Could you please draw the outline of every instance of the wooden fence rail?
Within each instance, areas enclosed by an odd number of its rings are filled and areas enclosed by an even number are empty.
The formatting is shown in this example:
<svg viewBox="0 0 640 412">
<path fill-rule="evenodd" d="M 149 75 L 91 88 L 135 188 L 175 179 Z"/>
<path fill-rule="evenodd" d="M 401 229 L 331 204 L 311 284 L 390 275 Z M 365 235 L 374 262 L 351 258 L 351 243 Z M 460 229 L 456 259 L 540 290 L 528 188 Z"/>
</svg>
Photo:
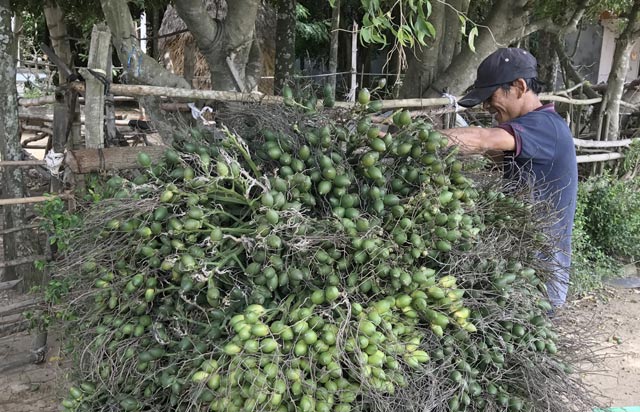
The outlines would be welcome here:
<svg viewBox="0 0 640 412">
<path fill-rule="evenodd" d="M 69 193 L 62 193 L 60 194 L 52 194 L 48 196 L 37 196 L 21 198 L 16 198 L 0 199 L 0 206 L 6 206 L 23 204 L 40 203 L 45 202 L 52 199 L 56 197 L 64 199 L 69 199 L 73 197 L 73 195 Z"/>
<path fill-rule="evenodd" d="M 0 268 L 10 267 L 22 265 L 22 264 L 34 262 L 38 260 L 45 260 L 48 258 L 44 255 L 37 255 L 33 256 L 27 256 L 11 260 L 5 261 L 0 261 Z"/>
<path fill-rule="evenodd" d="M 137 98 L 147 96 L 153 96 L 185 102 L 201 100 L 250 102 L 283 104 L 283 97 L 267 95 L 257 92 L 246 93 L 223 91 L 191 89 L 125 84 L 111 84 L 109 91 L 116 97 Z M 91 171 L 127 168 L 123 166 L 132 160 L 129 154 L 120 160 L 115 156 L 108 156 L 103 153 L 103 161 L 108 160 L 101 167 L 97 166 L 95 160 L 96 155 L 87 152 L 75 154 L 65 162 L 76 173 L 86 173 Z M 381 100 L 382 110 L 391 110 L 401 108 L 410 108 L 445 107 L 449 111 L 454 111 L 461 108 L 454 107 L 453 102 L 447 97 L 434 98 Z M 628 147 L 635 139 L 626 139 L 615 141 L 600 141 L 575 138 L 574 143 L 577 149 L 612 149 Z M 579 106 L 598 104 L 603 98 L 581 99 L 575 99 L 571 98 L 568 90 L 552 94 L 544 93 L 540 95 L 541 100 L 561 102 Z M 586 154 L 578 156 L 579 163 L 608 161 L 623 158 L 623 153 L 598 153 Z M 46 96 L 36 99 L 20 99 L 19 104 L 24 107 L 53 103 L 55 102 L 54 96 Z M 65 86 L 67 92 L 75 92 L 83 95 L 87 93 L 85 82 L 74 81 Z M 336 102 L 336 107 L 349 108 L 354 108 L 355 102 Z M 75 159 L 80 159 L 88 159 L 89 167 L 84 167 Z M 620 102 L 637 111 L 638 107 L 629 103 Z M 52 117 L 39 115 L 49 121 L 53 121 Z M 25 119 L 35 116 L 24 113 Z M 120 121 L 119 125 L 124 125 L 128 121 Z M 156 149 L 149 149 L 156 155 Z M 8 165 L 0 161 L 0 166 Z"/>
</svg>

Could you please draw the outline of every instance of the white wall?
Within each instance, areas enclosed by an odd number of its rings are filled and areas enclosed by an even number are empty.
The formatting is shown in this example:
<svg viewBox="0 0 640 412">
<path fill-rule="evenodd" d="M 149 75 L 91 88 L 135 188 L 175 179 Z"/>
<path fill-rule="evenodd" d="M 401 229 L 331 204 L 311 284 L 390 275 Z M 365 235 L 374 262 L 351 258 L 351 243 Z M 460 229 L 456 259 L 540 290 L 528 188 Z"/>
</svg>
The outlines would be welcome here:
<svg viewBox="0 0 640 412">
<path fill-rule="evenodd" d="M 602 24 L 604 28 L 598 75 L 598 83 L 606 82 L 610 73 L 615 49 L 615 40 L 617 35 L 618 27 L 619 27 L 616 23 L 616 19 L 610 19 L 608 20 L 603 20 Z M 630 55 L 630 66 L 625 81 L 629 82 L 638 78 L 640 63 L 640 41 L 636 41 Z"/>
</svg>

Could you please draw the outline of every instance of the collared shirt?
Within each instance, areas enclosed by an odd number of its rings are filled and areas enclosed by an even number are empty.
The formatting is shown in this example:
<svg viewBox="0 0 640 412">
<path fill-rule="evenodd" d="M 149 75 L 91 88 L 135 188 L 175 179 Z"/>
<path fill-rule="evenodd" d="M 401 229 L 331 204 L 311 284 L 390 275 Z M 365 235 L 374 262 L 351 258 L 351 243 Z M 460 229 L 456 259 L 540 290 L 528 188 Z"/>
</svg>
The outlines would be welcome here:
<svg viewBox="0 0 640 412">
<path fill-rule="evenodd" d="M 498 126 L 513 135 L 515 140 L 515 151 L 505 153 L 504 164 L 506 177 L 522 184 L 526 184 L 533 189 L 534 199 L 549 201 L 558 214 L 549 218 L 555 219 L 553 226 L 553 236 L 558 238 L 557 246 L 570 258 L 562 263 L 568 267 L 570 263 L 571 236 L 576 203 L 578 176 L 576 154 L 571 131 L 562 117 L 556 113 L 553 102 Z"/>
</svg>

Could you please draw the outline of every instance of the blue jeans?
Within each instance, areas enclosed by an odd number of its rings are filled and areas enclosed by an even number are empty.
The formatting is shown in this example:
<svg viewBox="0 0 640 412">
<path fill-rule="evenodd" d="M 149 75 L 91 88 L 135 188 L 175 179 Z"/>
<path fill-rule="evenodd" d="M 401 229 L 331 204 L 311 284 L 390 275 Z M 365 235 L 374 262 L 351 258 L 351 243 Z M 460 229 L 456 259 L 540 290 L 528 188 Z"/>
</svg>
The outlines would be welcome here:
<svg viewBox="0 0 640 412">
<path fill-rule="evenodd" d="M 549 300 L 553 307 L 561 307 L 565 302 L 567 297 L 570 277 L 570 269 L 571 255 L 564 251 L 557 251 L 554 255 L 552 259 L 543 259 L 550 264 L 551 273 L 553 273 L 552 278 L 547 281 L 546 287 Z"/>
</svg>

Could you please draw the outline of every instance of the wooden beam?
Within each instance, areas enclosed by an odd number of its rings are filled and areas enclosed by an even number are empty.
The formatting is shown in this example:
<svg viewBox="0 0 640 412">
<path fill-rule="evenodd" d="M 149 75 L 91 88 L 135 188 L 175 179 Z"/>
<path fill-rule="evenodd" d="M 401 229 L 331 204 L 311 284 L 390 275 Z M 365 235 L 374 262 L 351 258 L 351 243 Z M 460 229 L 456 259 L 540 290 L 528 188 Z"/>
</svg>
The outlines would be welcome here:
<svg viewBox="0 0 640 412">
<path fill-rule="evenodd" d="M 18 98 L 18 105 L 21 107 L 25 107 L 40 106 L 52 104 L 56 103 L 55 95 L 49 95 L 36 98 Z M 116 96 L 113 101 L 120 102 L 135 102 L 135 98 L 128 96 Z M 79 101 L 81 104 L 85 104 L 85 99 L 80 97 Z"/>
<path fill-rule="evenodd" d="M 24 124 L 25 125 L 21 125 L 21 129 L 24 131 L 31 131 L 39 133 L 51 135 L 52 133 L 52 129 L 50 128 L 40 126 Z M 41 136 L 40 139 L 45 137 L 47 136 Z"/>
<path fill-rule="evenodd" d="M 49 95 L 36 98 L 18 98 L 18 105 L 23 107 L 40 106 L 51 104 L 54 104 L 56 101 L 55 95 Z"/>
<path fill-rule="evenodd" d="M 625 156 L 620 153 L 602 153 L 600 154 L 581 155 L 577 156 L 577 163 L 585 163 L 598 162 L 619 159 Z"/>
<path fill-rule="evenodd" d="M 159 162 L 167 148 L 166 146 L 141 146 L 139 147 L 117 147 L 101 149 L 97 150 L 93 149 L 85 149 L 70 151 L 65 158 L 65 166 L 69 167 L 73 173 L 80 174 L 110 170 L 118 170 L 139 168 L 141 167 L 137 162 L 137 157 L 139 153 L 143 152 L 149 155 L 153 163 Z"/>
<path fill-rule="evenodd" d="M 602 141 L 590 140 L 578 139 L 574 138 L 574 146 L 582 148 L 600 148 L 623 147 L 627 147 L 633 143 L 635 139 L 629 139 L 610 141 Z"/>
<path fill-rule="evenodd" d="M 14 280 L 11 281 L 1 282 L 0 283 L 0 290 L 6 290 L 14 288 L 15 286 L 21 282 L 22 282 L 22 278 Z"/>
<path fill-rule="evenodd" d="M 176 99 L 191 100 L 212 100 L 235 101 L 250 101 L 259 102 L 263 101 L 274 102 L 283 102 L 282 98 L 278 96 L 269 96 L 258 92 L 246 93 L 223 91 L 186 89 L 142 85 L 120 84 L 112 84 L 110 88 L 111 92 L 115 95 L 137 97 L 146 97 L 150 96 L 163 97 L 168 97 Z M 83 94 L 87 91 L 83 82 L 74 82 L 70 84 L 73 89 L 79 93 Z"/>
<path fill-rule="evenodd" d="M 0 316 L 6 316 L 15 313 L 24 309 L 38 304 L 43 301 L 39 298 L 32 298 L 12 304 L 3 306 L 0 310 Z"/>
<path fill-rule="evenodd" d="M 73 197 L 68 194 L 57 194 L 59 195 L 40 196 L 20 198 L 0 199 L 0 206 L 24 204 L 39 203 L 47 201 L 53 198 L 58 197 L 63 199 L 67 199 Z"/>
<path fill-rule="evenodd" d="M 31 224 L 33 225 L 28 225 L 20 227 L 8 228 L 0 230 L 0 235 L 4 235 L 8 234 L 25 230 L 37 229 L 40 226 L 37 224 Z"/>
<path fill-rule="evenodd" d="M 42 255 L 36 255 L 34 256 L 28 256 L 15 259 L 6 261 L 0 261 L 0 268 L 10 267 L 17 266 L 28 263 L 33 262 L 37 260 L 42 260 L 46 259 L 46 256 Z M 1 199 L 4 200 L 6 199 Z"/>
<path fill-rule="evenodd" d="M 12 315 L 4 316 L 0 317 L 0 326 L 3 325 L 9 325 L 14 324 L 17 322 L 26 320 L 22 314 L 14 314 Z"/>
<path fill-rule="evenodd" d="M 14 322 L 2 325 L 0 325 L 0 336 L 7 336 L 15 334 L 29 329 L 30 322 L 21 316 L 23 320 L 18 320 Z M 3 364 L 0 368 L 0 373 L 4 373 L 7 371 L 20 366 L 23 366 L 29 363 L 33 363 L 35 359 L 34 355 L 30 354 L 24 354 L 25 357 L 23 361 L 10 362 L 9 364 Z"/>
<path fill-rule="evenodd" d="M 79 70 L 85 80 L 86 86 L 84 114 L 85 112 L 85 147 L 90 148 L 104 148 L 104 119 L 105 87 L 108 83 L 109 79 L 107 73 L 108 59 L 108 55 L 110 51 L 111 37 L 111 33 L 108 27 L 104 24 L 98 24 L 93 27 L 89 52 L 88 63 L 88 67 Z"/>
<path fill-rule="evenodd" d="M 26 167 L 46 165 L 46 162 L 43 160 L 20 160 L 18 161 L 0 161 L 0 167 Z"/>
</svg>

